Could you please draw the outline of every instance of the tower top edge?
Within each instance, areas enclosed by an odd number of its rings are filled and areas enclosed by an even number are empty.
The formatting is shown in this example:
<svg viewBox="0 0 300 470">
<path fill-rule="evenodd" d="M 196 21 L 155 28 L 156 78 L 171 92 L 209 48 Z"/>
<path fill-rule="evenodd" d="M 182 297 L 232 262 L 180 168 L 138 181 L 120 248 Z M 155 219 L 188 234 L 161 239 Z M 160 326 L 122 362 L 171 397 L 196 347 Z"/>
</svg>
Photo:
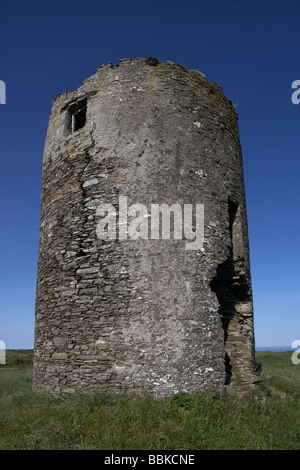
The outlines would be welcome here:
<svg viewBox="0 0 300 470">
<path fill-rule="evenodd" d="M 54 100 L 64 95 L 72 94 L 87 84 L 100 74 L 111 69 L 117 70 L 136 66 L 137 67 L 153 67 L 154 69 L 174 71 L 176 70 L 204 81 L 207 82 L 207 78 L 205 74 L 200 71 L 196 69 L 188 69 L 187 67 L 169 60 L 164 61 L 160 61 L 154 57 L 146 57 L 144 58 L 137 58 L 133 59 L 129 58 L 123 58 L 119 59 L 119 62 L 114 65 L 112 61 L 104 63 L 98 67 L 96 73 L 89 77 L 84 80 L 77 90 L 68 90 L 62 93 L 58 93 Z"/>
<path fill-rule="evenodd" d="M 126 66 L 150 66 L 154 67 L 161 66 L 165 66 L 171 68 L 175 68 L 180 69 L 188 73 L 193 73 L 198 74 L 201 78 L 206 79 L 206 75 L 200 71 L 196 69 L 188 69 L 187 67 L 175 62 L 171 60 L 161 61 L 154 57 L 146 57 L 144 58 L 134 58 L 136 59 L 128 58 L 123 58 L 119 59 L 119 63 L 113 65 L 113 62 L 108 62 L 103 64 L 98 67 L 97 71 L 107 68 L 116 68 Z"/>
<path fill-rule="evenodd" d="M 171 60 L 161 61 L 154 57 L 146 57 L 144 58 L 125 58 L 119 59 L 119 62 L 114 65 L 112 61 L 102 64 L 97 68 L 96 73 L 85 79 L 79 87 L 75 90 L 71 90 L 60 93 L 55 97 L 52 104 L 55 108 L 62 105 L 64 110 L 69 103 L 75 102 L 83 98 L 95 93 L 101 80 L 113 75 L 119 71 L 126 73 L 131 71 L 133 72 L 141 70 L 149 70 L 153 69 L 154 74 L 156 70 L 159 74 L 163 73 L 167 75 L 174 76 L 186 82 L 191 82 L 197 86 L 204 87 L 212 94 L 222 95 L 228 101 L 235 112 L 236 116 L 239 116 L 231 101 L 226 96 L 221 86 L 217 83 L 208 80 L 205 74 L 197 69 L 190 69 L 182 65 Z"/>
</svg>

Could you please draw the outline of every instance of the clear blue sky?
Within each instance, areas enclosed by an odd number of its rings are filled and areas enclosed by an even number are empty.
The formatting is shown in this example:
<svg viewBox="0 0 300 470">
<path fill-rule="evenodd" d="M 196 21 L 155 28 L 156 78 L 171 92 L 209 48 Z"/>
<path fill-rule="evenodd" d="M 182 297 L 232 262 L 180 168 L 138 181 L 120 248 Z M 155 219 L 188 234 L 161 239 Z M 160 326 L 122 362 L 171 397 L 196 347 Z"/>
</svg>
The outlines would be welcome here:
<svg viewBox="0 0 300 470">
<path fill-rule="evenodd" d="M 292 82 L 300 78 L 300 0 L 218 0 L 155 0 L 149 1 L 59 0 L 11 0 L 1 4 L 0 35 L 0 79 L 6 82 L 8 103 L 0 106 L 1 197 L 0 201 L 1 227 L 0 337 L 8 348 L 33 348 L 34 315 L 43 150 L 51 104 L 56 94 L 80 87 L 83 80 L 95 73 L 98 66 L 111 60 L 115 65 L 121 58 L 154 57 L 175 62 L 202 71 L 209 80 L 219 83 L 239 113 L 240 138 L 242 144 L 247 201 L 255 316 L 256 345 L 291 345 L 292 341 L 300 338 L 299 283 L 299 245 L 300 105 L 291 104 Z"/>
</svg>

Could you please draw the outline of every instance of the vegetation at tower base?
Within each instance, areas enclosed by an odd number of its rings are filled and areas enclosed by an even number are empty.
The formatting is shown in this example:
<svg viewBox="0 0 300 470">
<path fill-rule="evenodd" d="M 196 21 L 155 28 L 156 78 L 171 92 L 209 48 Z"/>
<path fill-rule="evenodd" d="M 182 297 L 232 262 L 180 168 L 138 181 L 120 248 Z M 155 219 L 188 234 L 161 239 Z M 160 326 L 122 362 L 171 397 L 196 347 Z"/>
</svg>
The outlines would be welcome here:
<svg viewBox="0 0 300 470">
<path fill-rule="evenodd" d="M 124 393 L 96 392 L 92 393 L 52 394 L 32 390 L 32 364 L 28 364 L 32 351 L 13 351 L 7 350 L 7 365 L 0 365 L 0 420 L 1 424 L 0 443 L 0 450 L 18 449 L 81 450 L 150 450 L 201 450 L 214 449 L 299 450 L 300 416 L 300 382 L 299 365 L 294 365 L 291 359 L 292 352 L 258 352 L 255 357 L 261 368 L 260 382 L 252 389 L 241 395 L 234 396 L 228 393 L 200 392 L 188 394 L 183 392 L 167 397 L 154 398 L 153 394 L 128 392 Z"/>
<path fill-rule="evenodd" d="M 119 65 L 105 64 L 77 90 L 58 95 L 52 105 L 44 151 L 39 252 L 38 259 L 34 361 L 34 385 L 36 389 L 54 392 L 95 391 L 148 391 L 158 396 L 202 390 L 223 390 L 231 378 L 236 377 L 243 383 L 255 381 L 253 317 L 247 222 L 241 149 L 238 132 L 237 113 L 218 85 L 208 83 L 204 75 L 196 70 L 189 71 L 171 61 L 161 62 L 153 58 L 143 59 L 121 59 Z M 105 204 L 113 206 L 118 221 L 120 196 L 128 199 L 128 207 L 135 204 L 152 205 L 204 205 L 204 244 L 200 249 L 186 250 L 186 239 L 100 239 L 97 235 L 98 207 Z M 121 224 L 116 229 L 120 234 Z"/>
</svg>

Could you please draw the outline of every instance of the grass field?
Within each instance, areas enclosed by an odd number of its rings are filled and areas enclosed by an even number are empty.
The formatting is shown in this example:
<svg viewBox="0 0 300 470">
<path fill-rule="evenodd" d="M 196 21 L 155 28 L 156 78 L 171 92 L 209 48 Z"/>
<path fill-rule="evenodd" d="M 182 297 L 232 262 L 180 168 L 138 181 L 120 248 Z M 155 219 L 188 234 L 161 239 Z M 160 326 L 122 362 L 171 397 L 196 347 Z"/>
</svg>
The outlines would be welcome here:
<svg viewBox="0 0 300 470">
<path fill-rule="evenodd" d="M 191 395 L 183 393 L 164 399 L 155 399 L 148 395 L 96 393 L 92 395 L 79 394 L 54 396 L 33 392 L 31 384 L 32 376 L 32 351 L 8 351 L 6 365 L 0 366 L 0 450 L 22 449 L 69 450 L 140 450 L 215 450 L 300 450 L 300 365 L 294 365 L 291 360 L 291 352 L 257 352 L 257 362 L 261 369 L 260 382 L 255 389 L 241 396 L 213 393 L 198 393 Z"/>
</svg>

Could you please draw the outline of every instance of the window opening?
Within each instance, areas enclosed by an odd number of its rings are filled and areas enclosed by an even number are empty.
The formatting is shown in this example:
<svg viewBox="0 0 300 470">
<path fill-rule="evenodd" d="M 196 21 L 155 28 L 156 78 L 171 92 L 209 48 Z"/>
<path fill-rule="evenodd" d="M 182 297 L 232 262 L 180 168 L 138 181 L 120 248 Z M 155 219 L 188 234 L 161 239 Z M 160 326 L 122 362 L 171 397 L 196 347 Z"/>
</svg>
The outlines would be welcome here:
<svg viewBox="0 0 300 470">
<path fill-rule="evenodd" d="M 87 106 L 85 103 L 84 105 L 77 109 L 72 112 L 72 132 L 74 132 L 80 129 L 85 126 L 86 120 L 86 114 Z"/>
</svg>

